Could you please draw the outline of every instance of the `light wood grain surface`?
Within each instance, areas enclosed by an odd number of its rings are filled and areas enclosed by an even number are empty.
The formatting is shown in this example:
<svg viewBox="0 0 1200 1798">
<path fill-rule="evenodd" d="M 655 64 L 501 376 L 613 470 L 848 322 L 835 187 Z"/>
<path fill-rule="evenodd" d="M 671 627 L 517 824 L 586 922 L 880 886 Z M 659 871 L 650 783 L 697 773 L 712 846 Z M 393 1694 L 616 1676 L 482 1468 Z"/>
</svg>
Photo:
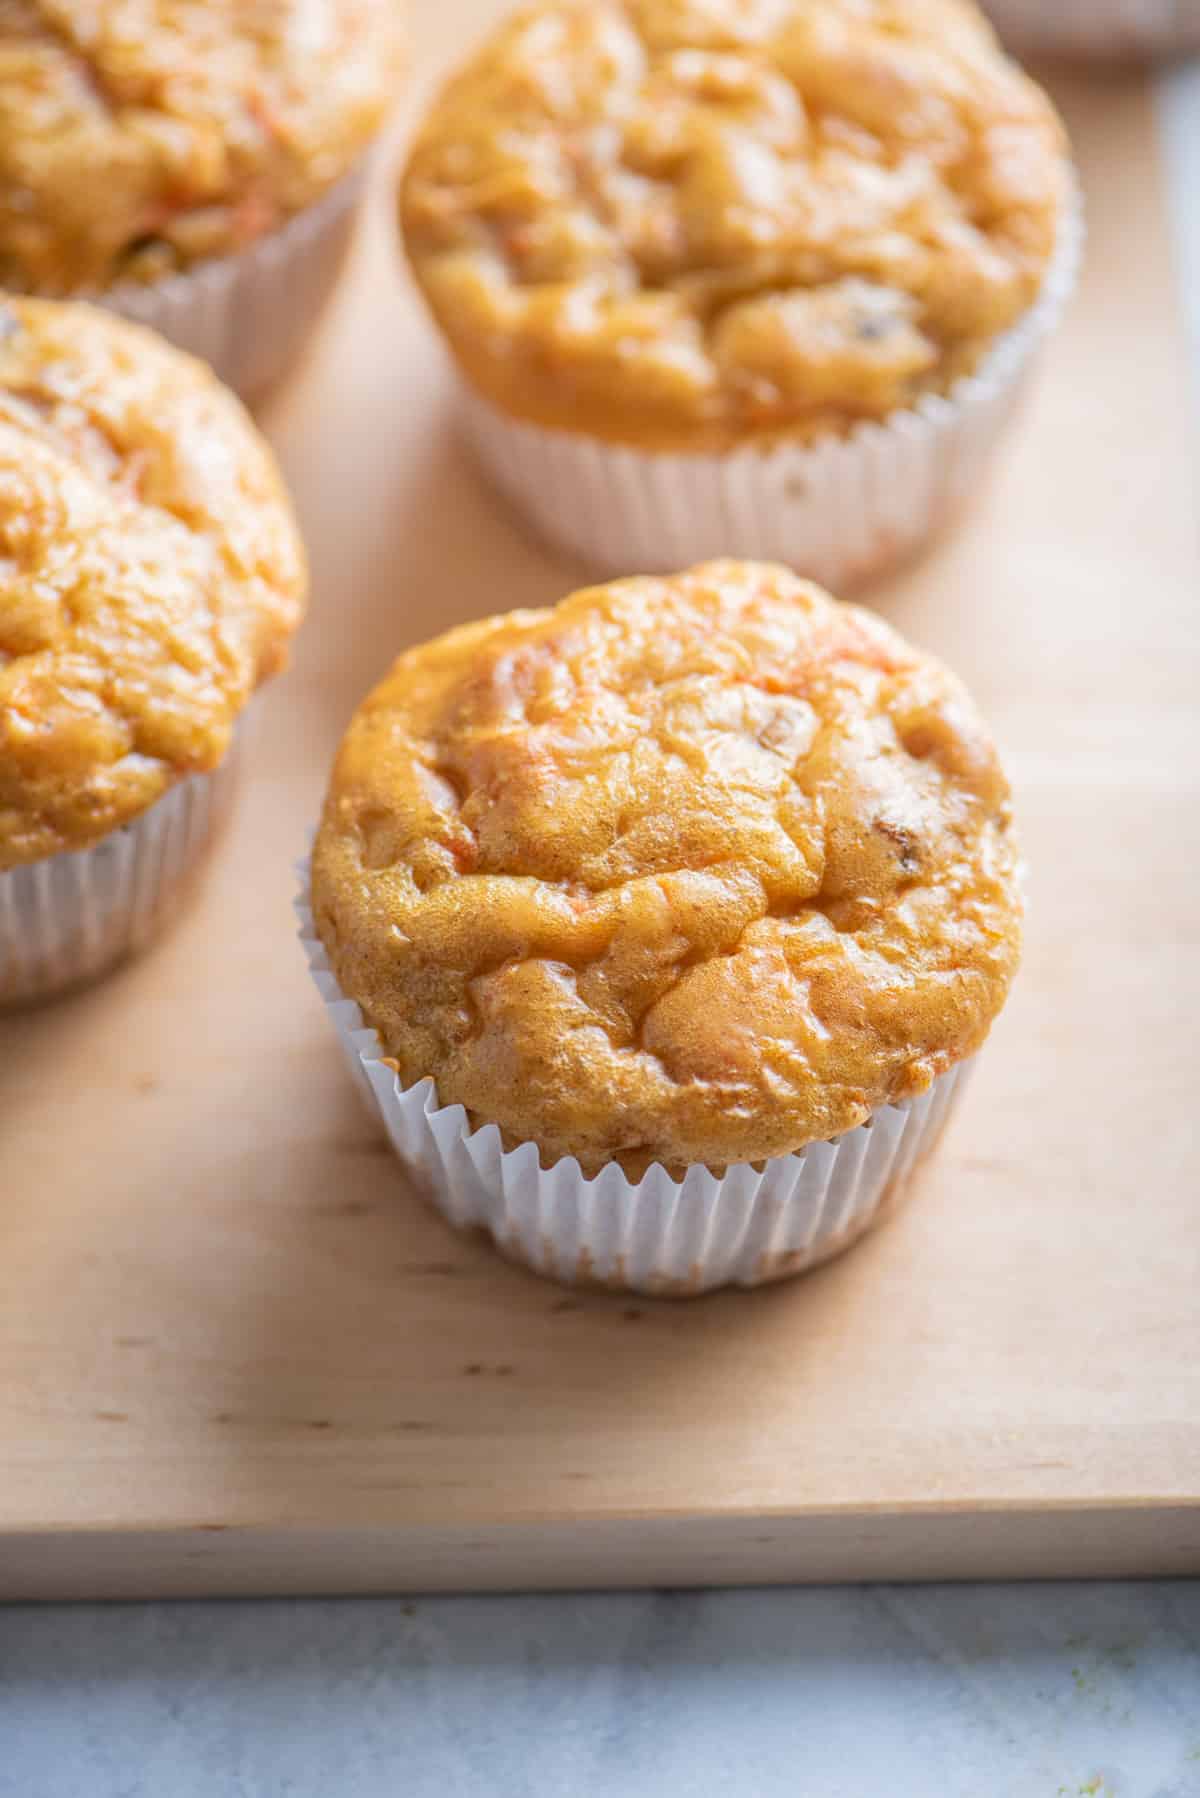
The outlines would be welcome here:
<svg viewBox="0 0 1200 1798">
<path fill-rule="evenodd" d="M 348 1084 L 291 932 L 292 875 L 336 739 L 359 695 L 403 644 L 481 612 L 556 600 L 578 577 L 524 538 L 459 450 L 444 365 L 395 258 L 383 181 L 347 287 L 305 375 L 269 414 L 314 555 L 315 605 L 291 672 L 263 702 L 251 785 L 201 899 L 167 943 L 101 989 L 0 1027 L 0 1594 L 33 1596 L 1200 1570 L 1200 1422 L 1196 904 L 1199 639 L 1192 442 L 1149 95 L 1140 84 L 1059 84 L 1087 183 L 1091 239 L 1085 283 L 1010 458 L 963 528 L 921 566 L 872 597 L 899 628 L 955 664 L 978 693 L 1007 748 L 1032 875 L 1027 965 L 941 1157 L 917 1201 L 885 1231 L 826 1272 L 774 1290 L 677 1305 L 562 1293 L 454 1234 L 411 1195 Z M 450 0 L 418 11 L 420 83 L 495 5 Z"/>
</svg>

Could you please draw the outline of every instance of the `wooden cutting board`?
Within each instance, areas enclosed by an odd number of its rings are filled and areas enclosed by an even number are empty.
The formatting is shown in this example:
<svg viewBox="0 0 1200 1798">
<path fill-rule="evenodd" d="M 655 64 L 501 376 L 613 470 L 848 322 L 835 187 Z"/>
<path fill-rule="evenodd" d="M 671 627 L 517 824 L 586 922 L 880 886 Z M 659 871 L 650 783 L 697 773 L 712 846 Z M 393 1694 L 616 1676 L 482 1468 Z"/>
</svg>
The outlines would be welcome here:
<svg viewBox="0 0 1200 1798">
<path fill-rule="evenodd" d="M 953 541 L 874 598 L 897 626 L 960 668 L 992 716 L 1013 768 L 1033 882 L 1026 967 L 966 1104 L 919 1199 L 884 1231 L 828 1270 L 776 1290 L 677 1304 L 568 1293 L 512 1268 L 423 1209 L 357 1104 L 293 939 L 291 866 L 317 808 L 328 758 L 356 700 L 402 645 L 478 613 L 557 599 L 577 578 L 523 537 L 459 449 L 443 363 L 394 257 L 387 184 L 381 181 L 351 277 L 306 374 L 269 414 L 313 550 L 315 602 L 291 672 L 264 700 L 250 787 L 201 899 L 166 944 L 91 994 L 0 1026 L 0 1594 L 70 1596 L 1017 1575 L 1161 1574 L 1200 1570 L 1200 1159 L 1197 1142 L 1200 615 L 1188 371 L 1175 303 L 1150 97 L 1142 83 L 1058 84 L 1084 167 L 1092 236 L 1084 286 L 1006 467 Z M 442 0 L 417 20 L 420 85 L 495 4 Z"/>
</svg>

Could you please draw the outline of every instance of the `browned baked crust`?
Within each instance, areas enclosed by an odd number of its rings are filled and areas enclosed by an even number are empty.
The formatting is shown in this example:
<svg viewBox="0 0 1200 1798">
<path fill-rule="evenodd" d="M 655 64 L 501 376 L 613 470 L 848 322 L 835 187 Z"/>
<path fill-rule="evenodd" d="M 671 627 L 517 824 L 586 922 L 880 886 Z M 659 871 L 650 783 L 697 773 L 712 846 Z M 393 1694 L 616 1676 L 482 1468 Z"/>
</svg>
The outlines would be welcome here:
<svg viewBox="0 0 1200 1798">
<path fill-rule="evenodd" d="M 289 636 L 302 615 L 307 583 L 303 549 L 273 456 L 237 400 L 201 365 L 142 329 L 86 306 L 7 297 L 0 302 L 0 869 L 86 845 L 139 814 L 181 776 L 215 767 L 228 745 L 234 722 L 258 683 L 282 664 Z"/>
<path fill-rule="evenodd" d="M 6 0 L 0 15 L 0 281 L 9 288 L 47 295 L 89 294 L 124 281 L 147 282 L 243 247 L 321 196 L 357 160 L 383 119 L 394 85 L 399 54 L 398 0 L 97 0 Z"/>
<path fill-rule="evenodd" d="M 407 248 L 419 282 L 468 380 L 510 415 L 647 448 L 711 451 L 763 436 L 815 437 L 887 415 L 973 370 L 990 344 L 1033 304 L 1051 259 L 1072 189 L 1063 130 L 1047 98 L 1000 50 L 991 29 L 970 0 L 539 0 L 501 27 L 434 104 L 412 150 L 400 202 Z"/>
<path fill-rule="evenodd" d="M 1021 909 L 1007 784 L 988 734 L 958 680 L 870 614 L 842 605 L 778 567 L 721 562 L 669 579 L 634 579 L 574 594 L 551 612 L 519 612 L 467 626 L 403 656 L 353 719 L 335 765 L 312 863 L 313 914 L 343 992 L 358 1002 L 407 1084 L 432 1075 L 440 1098 L 541 1147 L 547 1161 L 573 1153 L 589 1173 L 615 1158 L 635 1175 L 651 1160 L 673 1167 L 761 1160 L 853 1127 L 880 1105 L 915 1093 L 980 1045 L 1004 999 L 1018 959 Z"/>
</svg>

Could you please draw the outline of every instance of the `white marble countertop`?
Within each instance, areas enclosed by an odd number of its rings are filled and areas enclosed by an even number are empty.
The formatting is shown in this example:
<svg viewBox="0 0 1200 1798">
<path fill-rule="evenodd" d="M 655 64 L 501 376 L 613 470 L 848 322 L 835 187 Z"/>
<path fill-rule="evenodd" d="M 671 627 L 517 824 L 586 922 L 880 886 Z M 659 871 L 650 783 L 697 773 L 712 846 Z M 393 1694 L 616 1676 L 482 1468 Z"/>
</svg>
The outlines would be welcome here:
<svg viewBox="0 0 1200 1798">
<path fill-rule="evenodd" d="M 5 1798 L 416 1798 L 687 1798 L 1195 1798 L 1200 1792 L 1200 1584 L 828 1589 L 487 1598 L 15 1608 L 0 1613 L 0 1793 Z"/>
<path fill-rule="evenodd" d="M 1200 1798 L 1200 1583 L 848 1589 L 0 1609 L 0 1798 L 400 1798 L 568 1798 L 688 1798 Z M 1181 277 L 1200 364 L 1200 64 L 1167 81 L 1162 112 L 1176 191 Z"/>
</svg>

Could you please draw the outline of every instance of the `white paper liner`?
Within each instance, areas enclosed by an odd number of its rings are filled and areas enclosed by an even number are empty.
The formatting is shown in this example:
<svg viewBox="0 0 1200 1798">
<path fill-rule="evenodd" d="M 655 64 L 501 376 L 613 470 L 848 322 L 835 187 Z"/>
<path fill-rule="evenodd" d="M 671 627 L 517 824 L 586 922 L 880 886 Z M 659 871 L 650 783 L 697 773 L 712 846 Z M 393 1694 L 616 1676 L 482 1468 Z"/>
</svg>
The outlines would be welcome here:
<svg viewBox="0 0 1200 1798">
<path fill-rule="evenodd" d="M 40 1001 L 94 980 L 147 944 L 170 920 L 229 809 L 237 776 L 241 729 L 217 770 L 184 778 L 139 817 L 83 851 L 59 854 L 0 873 L 0 1009 Z"/>
<path fill-rule="evenodd" d="M 344 997 L 313 925 L 306 862 L 301 868 L 302 892 L 296 903 L 302 946 L 351 1072 L 370 1110 L 381 1118 L 395 1152 L 452 1225 L 486 1230 L 504 1254 L 558 1281 L 664 1295 L 689 1296 L 726 1285 L 757 1286 L 804 1271 L 846 1249 L 899 1201 L 918 1162 L 934 1149 L 973 1064 L 965 1061 L 937 1079 L 926 1093 L 911 1101 L 881 1108 L 856 1130 L 760 1165 L 733 1166 L 720 1178 L 698 1165 L 677 1183 L 659 1166 L 633 1184 L 616 1163 L 587 1180 L 573 1157 L 544 1170 L 532 1142 L 506 1151 L 495 1124 L 473 1129 L 462 1105 L 441 1106 L 428 1077 L 403 1091 L 374 1030 L 364 1027 L 358 1005 Z"/>
<path fill-rule="evenodd" d="M 937 531 L 976 487 L 1019 399 L 1037 351 L 1058 321 L 1076 279 L 1083 241 L 1081 206 L 1071 207 L 1038 299 L 1023 319 L 994 345 L 975 374 L 957 383 L 946 396 L 926 395 L 915 408 L 811 445 L 781 443 L 699 455 L 646 452 L 513 419 L 463 383 L 466 425 L 477 454 L 494 482 L 542 536 L 602 577 L 674 571 L 705 560 L 727 557 L 781 562 L 837 592 L 902 562 Z"/>
<path fill-rule="evenodd" d="M 245 398 L 260 398 L 284 375 L 301 352 L 334 289 L 351 240 L 367 167 L 365 161 L 318 200 L 280 227 L 240 252 L 200 263 L 196 267 L 151 284 L 126 283 L 89 296 L 94 302 L 157 331 L 179 348 L 208 362 L 221 380 Z"/>
<path fill-rule="evenodd" d="M 1022 52 L 1118 59 L 1125 57 L 1154 57 L 1182 53 L 1200 48 L 1200 0 L 984 0 L 985 7 L 1007 45 Z"/>
</svg>

